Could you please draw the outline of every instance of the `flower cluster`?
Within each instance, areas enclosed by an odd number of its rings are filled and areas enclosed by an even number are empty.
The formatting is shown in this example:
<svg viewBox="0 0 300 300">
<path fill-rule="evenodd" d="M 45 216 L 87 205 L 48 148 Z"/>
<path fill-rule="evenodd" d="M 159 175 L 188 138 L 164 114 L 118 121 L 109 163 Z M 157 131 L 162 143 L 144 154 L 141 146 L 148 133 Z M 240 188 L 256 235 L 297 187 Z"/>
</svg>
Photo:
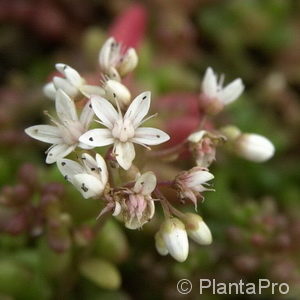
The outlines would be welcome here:
<svg viewBox="0 0 300 300">
<path fill-rule="evenodd" d="M 146 151 L 152 150 L 150 146 L 160 145 L 170 139 L 169 135 L 160 129 L 143 126 L 145 122 L 156 115 L 147 116 L 151 102 L 151 93 L 147 91 L 137 95 L 133 100 L 129 89 L 124 85 L 123 78 L 135 69 L 138 63 L 138 57 L 134 48 L 127 48 L 111 37 L 104 44 L 99 53 L 99 63 L 102 72 L 99 76 L 100 85 L 91 85 L 73 68 L 63 63 L 55 64 L 60 76 L 55 76 L 51 82 L 45 85 L 44 92 L 47 97 L 54 100 L 56 116 L 52 116 L 47 112 L 52 125 L 35 125 L 24 130 L 30 137 L 51 145 L 46 152 L 46 164 L 55 163 L 65 179 L 73 185 L 85 199 L 94 198 L 101 200 L 102 208 L 98 217 L 110 213 L 130 229 L 139 229 L 155 216 L 155 202 L 161 203 L 165 218 L 155 237 L 156 248 L 161 255 L 169 254 L 178 261 L 185 261 L 189 251 L 188 236 L 201 245 L 209 245 L 212 241 L 211 231 L 199 215 L 192 213 L 184 213 L 178 210 L 165 195 L 161 188 L 174 189 L 178 194 L 177 200 L 183 203 L 191 201 L 197 211 L 198 199 L 204 199 L 203 192 L 213 191 L 210 184 L 214 177 L 209 168 L 216 158 L 217 147 L 225 145 L 227 149 L 244 158 L 261 163 L 274 155 L 274 147 L 270 141 L 259 135 L 242 133 L 238 128 L 231 126 L 224 127 L 218 130 L 206 129 L 204 125 L 205 116 L 200 130 L 192 133 L 183 143 L 172 148 L 152 152 L 156 158 L 165 158 L 166 153 L 179 159 L 182 150 L 188 151 L 195 162 L 189 170 L 182 170 L 169 180 L 162 180 L 160 175 L 150 170 L 141 170 L 135 160 L 138 149 L 146 160 Z M 203 79 L 202 92 L 199 97 L 199 109 L 203 115 L 210 117 L 222 111 L 225 106 L 238 98 L 245 89 L 241 79 L 237 79 L 223 88 L 223 75 L 219 81 L 212 69 L 208 68 Z M 107 153 L 102 157 L 97 150 L 101 147 Z M 123 170 L 121 175 L 116 169 Z"/>
</svg>

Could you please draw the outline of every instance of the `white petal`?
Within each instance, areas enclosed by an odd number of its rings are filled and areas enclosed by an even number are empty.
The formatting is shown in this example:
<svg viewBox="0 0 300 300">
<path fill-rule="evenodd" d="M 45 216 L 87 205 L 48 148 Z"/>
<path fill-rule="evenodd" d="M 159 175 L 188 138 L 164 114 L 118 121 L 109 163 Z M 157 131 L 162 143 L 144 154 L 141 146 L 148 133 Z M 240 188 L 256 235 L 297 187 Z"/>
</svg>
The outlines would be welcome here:
<svg viewBox="0 0 300 300">
<path fill-rule="evenodd" d="M 121 212 L 122 208 L 119 202 L 117 202 L 116 200 L 115 205 L 112 215 L 112 216 L 116 216 L 115 217 L 119 215 Z"/>
<path fill-rule="evenodd" d="M 107 166 L 105 161 L 101 155 L 97 153 L 96 156 L 96 160 L 98 168 L 98 170 L 100 174 L 101 180 L 105 186 L 108 180 L 108 173 Z"/>
<path fill-rule="evenodd" d="M 74 176 L 74 186 L 80 191 L 82 195 L 85 199 L 93 197 L 99 196 L 103 193 L 104 186 L 101 181 L 94 176 L 89 174 L 83 173 L 82 174 L 78 174 Z"/>
<path fill-rule="evenodd" d="M 124 119 L 130 119 L 132 123 L 135 128 L 139 125 L 142 120 L 147 114 L 149 110 L 150 106 L 151 98 L 151 92 L 147 91 L 142 93 L 135 98 L 130 105 L 124 117 Z"/>
<path fill-rule="evenodd" d="M 59 145 L 54 145 L 47 153 L 46 162 L 47 164 L 51 164 L 62 158 L 66 156 L 73 151 L 76 147 L 76 145 L 58 144 Z"/>
<path fill-rule="evenodd" d="M 232 102 L 238 98 L 242 93 L 244 89 L 244 86 L 241 79 L 239 78 L 229 84 L 223 89 L 219 92 L 219 98 L 221 99 L 224 104 L 228 104 Z"/>
<path fill-rule="evenodd" d="M 135 131 L 135 135 L 132 141 L 135 142 L 142 144 L 151 145 L 157 145 L 165 142 L 169 140 L 170 136 L 164 132 L 158 129 L 147 127 L 140 127 L 142 128 L 137 128 Z"/>
<path fill-rule="evenodd" d="M 133 144 L 130 142 L 122 143 L 124 142 L 117 142 L 115 148 L 116 159 L 119 164 L 123 169 L 127 170 L 130 168 L 135 157 L 135 150 Z"/>
<path fill-rule="evenodd" d="M 46 96 L 51 99 L 54 100 L 56 95 L 56 89 L 53 82 L 51 82 L 47 83 L 43 88 L 43 91 Z"/>
<path fill-rule="evenodd" d="M 198 185 L 200 185 L 204 183 L 213 179 L 214 177 L 214 175 L 207 171 L 198 171 L 194 173 L 190 176 L 190 177 L 188 181 L 188 186 L 190 187 L 194 187 Z"/>
<path fill-rule="evenodd" d="M 94 171 L 96 171 L 98 168 L 96 160 L 90 155 L 86 153 L 83 153 L 81 156 L 81 158 L 85 167 L 87 172 Z"/>
<path fill-rule="evenodd" d="M 89 98 L 93 95 L 105 96 L 105 92 L 102 87 L 97 86 L 93 85 L 82 85 L 80 88 L 81 93 L 85 96 Z"/>
<path fill-rule="evenodd" d="M 196 132 L 195 132 L 189 135 L 188 137 L 188 141 L 193 143 L 197 143 L 201 141 L 201 140 L 207 132 L 206 130 L 201 130 Z"/>
<path fill-rule="evenodd" d="M 84 107 L 81 113 L 80 118 L 80 123 L 85 127 L 83 128 L 88 129 L 89 126 L 93 118 L 94 114 L 94 112 L 92 108 L 91 103 L 89 100 Z"/>
<path fill-rule="evenodd" d="M 53 79 L 53 82 L 56 89 L 62 89 L 65 93 L 71 97 L 75 97 L 78 93 L 78 89 L 69 83 L 66 79 L 59 77 L 55 76 Z"/>
<path fill-rule="evenodd" d="M 93 129 L 89 131 L 88 131 L 81 136 L 80 135 L 79 141 L 89 146 L 98 147 L 109 145 L 114 143 L 114 139 L 111 134 L 110 130 L 102 128 L 97 128 L 99 129 Z"/>
<path fill-rule="evenodd" d="M 79 73 L 74 69 L 68 66 L 67 67 L 65 70 L 65 75 L 68 81 L 76 87 L 80 87 L 82 85 L 83 81 L 83 80 Z"/>
<path fill-rule="evenodd" d="M 215 97 L 217 94 L 217 80 L 216 76 L 213 71 L 211 67 L 207 68 L 207 69 L 202 82 L 202 90 L 207 96 L 211 97 Z"/>
<path fill-rule="evenodd" d="M 63 141 L 59 130 L 58 127 L 47 125 L 35 125 L 25 129 L 25 133 L 31 137 L 38 140 L 46 143 L 55 144 L 61 143 Z"/>
<path fill-rule="evenodd" d="M 115 42 L 115 39 L 112 37 L 108 38 L 102 47 L 99 54 L 99 62 L 100 66 L 104 72 L 107 72 L 110 66 L 110 58 L 112 46 Z"/>
<path fill-rule="evenodd" d="M 55 104 L 56 106 L 56 111 L 58 116 L 63 123 L 68 120 L 77 121 L 78 119 L 76 110 L 75 105 L 73 101 L 63 90 L 60 89 L 57 91 Z"/>
<path fill-rule="evenodd" d="M 65 75 L 65 76 L 70 83 L 76 87 L 80 86 L 82 83 L 82 78 L 78 72 L 73 68 L 65 64 L 58 63 L 57 65 L 56 63 L 56 67 L 59 72 Z"/>
<path fill-rule="evenodd" d="M 63 75 L 65 75 L 64 70 L 67 66 L 66 64 L 62 63 L 57 63 L 56 62 L 55 67 L 57 70 L 59 72 Z"/>
<path fill-rule="evenodd" d="M 117 112 L 111 103 L 105 99 L 99 96 L 92 96 L 91 99 L 92 107 L 94 111 L 98 118 L 102 121 L 105 126 L 111 129 L 118 118 L 118 114 Z"/>
<path fill-rule="evenodd" d="M 138 57 L 134 48 L 129 48 L 123 58 L 123 59 L 118 68 L 121 75 L 122 76 L 124 76 L 133 70 L 134 70 L 138 63 Z"/>
<path fill-rule="evenodd" d="M 149 171 L 140 176 L 136 182 L 133 189 L 135 193 L 140 193 L 144 195 L 150 195 L 154 190 L 156 186 L 157 182 L 155 174 L 153 172 Z"/>
<path fill-rule="evenodd" d="M 81 142 L 79 142 L 78 145 L 79 148 L 87 150 L 93 149 L 95 147 L 87 145 Z"/>
<path fill-rule="evenodd" d="M 59 159 L 57 162 L 57 166 L 59 170 L 65 178 L 67 180 L 73 183 L 73 177 L 77 174 L 82 173 L 84 172 L 84 168 L 78 163 L 72 160 L 68 159 Z"/>
</svg>

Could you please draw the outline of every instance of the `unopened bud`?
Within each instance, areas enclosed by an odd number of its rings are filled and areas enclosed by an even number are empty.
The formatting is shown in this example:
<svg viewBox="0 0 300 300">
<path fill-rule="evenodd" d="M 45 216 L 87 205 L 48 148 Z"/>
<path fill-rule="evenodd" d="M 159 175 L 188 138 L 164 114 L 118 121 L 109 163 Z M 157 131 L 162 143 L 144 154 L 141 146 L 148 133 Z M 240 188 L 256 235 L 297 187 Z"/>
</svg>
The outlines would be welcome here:
<svg viewBox="0 0 300 300">
<path fill-rule="evenodd" d="M 122 108 L 127 107 L 130 103 L 131 99 L 131 95 L 129 91 L 126 86 L 119 82 L 115 80 L 109 80 L 105 83 L 104 87 L 105 93 L 106 91 L 106 96 L 109 100 L 113 102 L 117 100 L 121 107 Z"/>
<path fill-rule="evenodd" d="M 275 150 L 274 146 L 266 137 L 256 134 L 242 134 L 235 142 L 234 151 L 240 156 L 248 160 L 256 162 L 263 162 L 271 158 L 274 154 Z"/>
<path fill-rule="evenodd" d="M 196 214 L 192 213 L 186 213 L 185 216 L 186 216 L 183 221 L 184 221 L 187 232 L 189 237 L 199 244 L 202 245 L 210 245 L 212 242 L 212 235 L 210 230 L 205 222 L 203 221 L 202 217 Z"/>
<path fill-rule="evenodd" d="M 180 220 L 176 218 L 169 218 L 163 222 L 160 229 L 160 233 L 168 251 L 173 258 L 180 262 L 184 262 L 187 258 L 189 250 L 189 246 L 187 234 L 184 224 Z"/>
<path fill-rule="evenodd" d="M 220 130 L 226 137 L 229 141 L 231 141 L 237 139 L 241 134 L 241 132 L 239 128 L 235 126 L 231 125 L 229 125 L 220 129 Z"/>
<path fill-rule="evenodd" d="M 135 49 L 131 48 L 130 47 L 122 59 L 121 63 L 119 65 L 118 70 L 121 76 L 124 76 L 135 69 L 138 63 L 138 57 L 136 52 Z"/>
<path fill-rule="evenodd" d="M 163 239 L 160 232 L 157 232 L 155 235 L 155 245 L 156 249 L 160 255 L 164 256 L 168 254 L 169 252 Z"/>
</svg>

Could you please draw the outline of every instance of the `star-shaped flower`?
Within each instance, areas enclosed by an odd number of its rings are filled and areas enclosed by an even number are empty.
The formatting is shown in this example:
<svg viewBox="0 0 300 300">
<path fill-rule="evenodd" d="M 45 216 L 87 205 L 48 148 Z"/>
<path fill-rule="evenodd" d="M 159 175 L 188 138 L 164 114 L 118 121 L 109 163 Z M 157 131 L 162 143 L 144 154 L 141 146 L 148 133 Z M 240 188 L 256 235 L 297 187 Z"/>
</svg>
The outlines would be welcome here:
<svg viewBox="0 0 300 300">
<path fill-rule="evenodd" d="M 104 160 L 100 154 L 96 154 L 95 159 L 88 154 L 84 153 L 81 158 L 82 160 L 82 165 L 72 160 L 68 159 L 61 159 L 57 161 L 57 165 L 61 173 L 62 173 L 66 180 L 70 181 L 82 195 L 85 199 L 100 196 L 103 192 L 108 180 L 108 173 L 106 164 Z"/>
<path fill-rule="evenodd" d="M 91 103 L 95 113 L 100 120 L 100 123 L 108 128 L 104 128 L 92 129 L 81 136 L 79 140 L 83 143 L 93 147 L 98 147 L 113 144 L 114 146 L 113 151 L 116 155 L 116 159 L 120 166 L 126 170 L 129 169 L 135 157 L 135 151 L 133 143 L 136 143 L 148 147 L 145 145 L 157 145 L 167 141 L 170 138 L 168 134 L 158 129 L 147 127 L 138 127 L 148 119 L 144 119 L 148 112 L 150 107 L 150 101 L 151 92 L 144 92 L 138 96 L 133 100 L 124 116 L 122 114 L 120 110 L 117 112 L 113 105 L 104 98 L 97 96 L 91 96 Z"/>
<path fill-rule="evenodd" d="M 59 120 L 51 119 L 55 126 L 49 125 L 36 125 L 25 129 L 26 134 L 33 138 L 46 143 L 53 144 L 47 151 L 46 163 L 50 164 L 56 162 L 57 160 L 66 156 L 70 153 L 78 146 L 84 149 L 89 149 L 90 147 L 80 142 L 79 141 L 79 137 L 85 132 L 86 132 L 92 119 L 94 114 L 90 102 L 85 105 L 79 119 L 78 117 L 74 103 L 66 93 L 61 90 L 57 91 L 55 103 L 57 115 Z"/>
<path fill-rule="evenodd" d="M 240 78 L 236 79 L 227 85 L 228 86 L 223 87 L 224 76 L 220 77 L 218 82 L 218 77 L 213 71 L 211 67 L 207 68 L 207 69 L 202 82 L 202 93 L 201 97 L 203 104 L 206 108 L 208 112 L 214 114 L 220 111 L 226 105 L 236 100 L 242 93 L 244 89 L 244 84 Z"/>
</svg>

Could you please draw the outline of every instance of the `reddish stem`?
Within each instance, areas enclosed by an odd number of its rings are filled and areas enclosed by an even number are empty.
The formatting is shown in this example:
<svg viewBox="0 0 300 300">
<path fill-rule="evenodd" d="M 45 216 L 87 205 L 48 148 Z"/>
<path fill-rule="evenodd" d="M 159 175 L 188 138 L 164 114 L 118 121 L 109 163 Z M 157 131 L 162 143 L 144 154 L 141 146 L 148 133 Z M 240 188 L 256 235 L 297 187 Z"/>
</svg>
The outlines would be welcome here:
<svg viewBox="0 0 300 300">
<path fill-rule="evenodd" d="M 184 147 L 186 144 L 186 140 L 184 140 L 184 141 L 170 148 L 160 150 L 156 151 L 151 151 L 147 153 L 149 156 L 154 157 L 162 157 L 174 154 L 178 154 L 178 155 L 183 151 Z"/>
</svg>

